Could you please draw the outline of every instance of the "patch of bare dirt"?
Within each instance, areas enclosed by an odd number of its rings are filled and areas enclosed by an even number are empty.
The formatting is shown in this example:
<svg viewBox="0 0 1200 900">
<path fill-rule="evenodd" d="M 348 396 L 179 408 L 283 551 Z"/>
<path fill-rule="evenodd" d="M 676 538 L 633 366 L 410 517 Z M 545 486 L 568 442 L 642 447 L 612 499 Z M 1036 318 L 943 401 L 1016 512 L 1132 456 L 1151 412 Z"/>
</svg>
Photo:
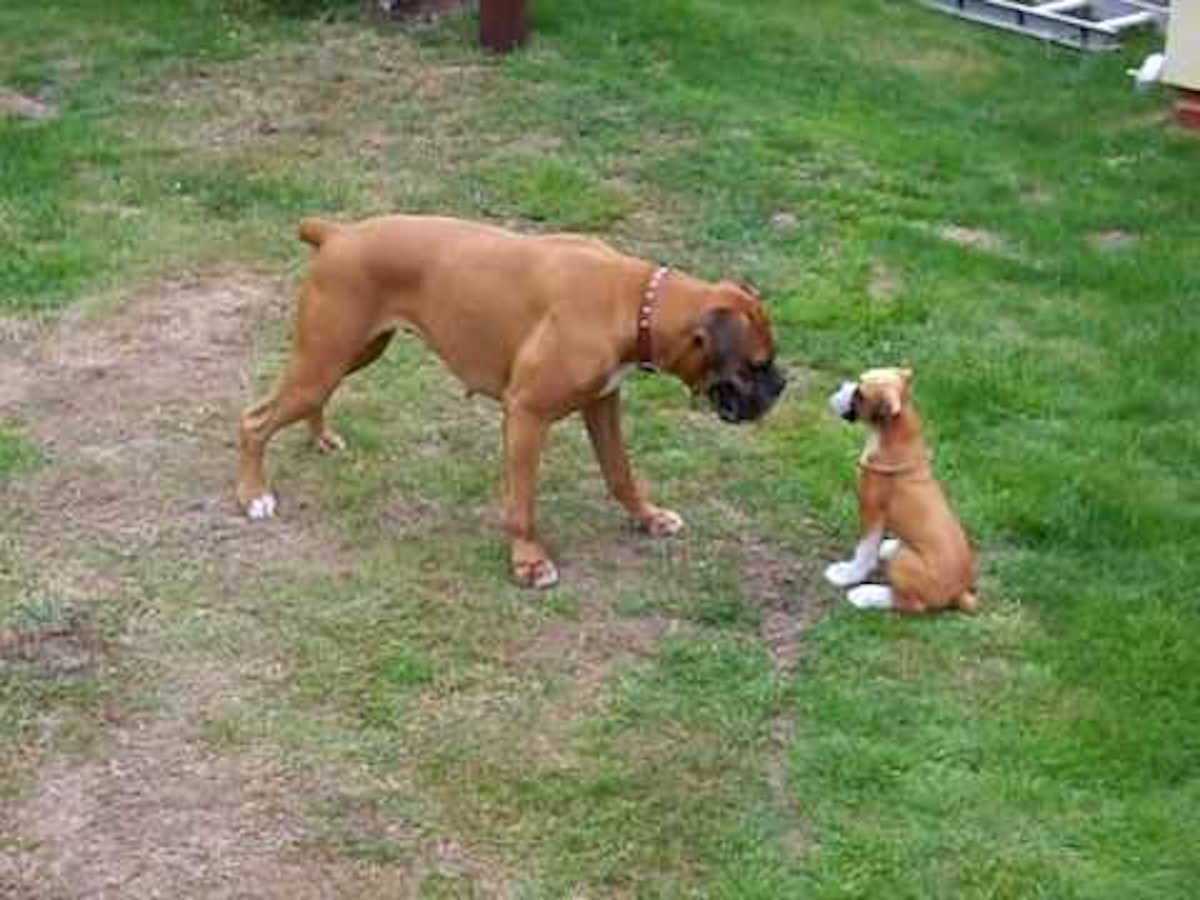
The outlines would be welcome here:
<svg viewBox="0 0 1200 900">
<path fill-rule="evenodd" d="M 1092 233 L 1087 236 L 1087 243 L 1093 249 L 1105 253 L 1119 252 L 1134 247 L 1138 242 L 1138 236 L 1129 232 L 1119 229 L 1110 229 Z"/>
<path fill-rule="evenodd" d="M 1007 250 L 1006 244 L 1000 236 L 986 229 L 972 228 L 953 224 L 949 224 L 940 227 L 937 232 L 941 238 L 959 245 L 973 249 L 978 249 L 991 253 L 1001 253 Z"/>
<path fill-rule="evenodd" d="M 291 305 L 281 284 L 243 272 L 180 277 L 142 292 L 105 320 L 74 313 L 0 347 L 4 416 L 18 417 L 49 458 L 42 469 L 0 487 L 0 498 L 30 513 L 15 536 L 15 555 L 39 593 L 69 606 L 86 622 L 89 608 L 108 595 L 138 596 L 138 560 L 199 572 L 227 601 L 244 576 L 275 567 L 346 566 L 350 558 L 303 506 L 260 528 L 245 522 L 233 503 L 237 413 L 253 392 L 256 326 Z M 51 759 L 35 777 L 31 796 L 8 807 L 0 831 L 6 852 L 0 860 L 0 893 L 5 896 L 136 897 L 261 897 L 398 896 L 410 871 L 315 859 L 298 851 L 305 820 L 293 799 L 305 793 L 278 761 L 207 752 L 196 723 L 219 718 L 254 682 L 255 658 L 231 668 L 213 660 L 180 658 L 161 643 L 152 615 L 121 640 L 122 651 L 147 661 L 156 673 L 165 706 L 158 713 L 123 719 L 100 739 L 99 755 L 89 760 Z M 52 677 L 83 671 L 108 649 L 70 622 L 62 628 L 0 632 L 0 663 Z"/>
<path fill-rule="evenodd" d="M 50 464 L 3 490 L 36 514 L 21 535 L 25 560 L 48 573 L 71 565 L 81 540 L 127 560 L 164 551 L 236 568 L 308 559 L 336 561 L 337 543 L 320 534 L 314 517 L 301 507 L 264 528 L 253 528 L 237 511 L 231 492 L 237 465 L 236 426 L 238 413 L 253 393 L 255 324 L 290 304 L 287 290 L 279 283 L 240 272 L 178 278 L 133 297 L 117 316 L 91 322 L 80 313 L 64 317 L 36 343 L 0 346 L 3 412 L 20 419 L 41 444 Z"/>
<path fill-rule="evenodd" d="M 579 619 L 555 621 L 546 629 L 535 635 L 515 655 L 521 662 L 536 665 L 550 665 L 573 678 L 576 685 L 585 693 L 604 682 L 618 668 L 631 662 L 649 657 L 662 637 L 677 635 L 686 626 L 678 620 L 655 616 L 629 618 L 603 615 L 596 609 L 593 614 Z"/>
<path fill-rule="evenodd" d="M 876 261 L 872 264 L 867 286 L 868 296 L 878 303 L 884 304 L 894 301 L 904 286 L 899 274 L 894 270 L 880 262 Z"/>
<path fill-rule="evenodd" d="M 350 865 L 301 851 L 307 835 L 294 776 L 274 758 L 215 756 L 200 744 L 183 740 L 172 723 L 119 731 L 108 756 L 85 763 L 59 762 L 43 771 L 35 795 L 15 812 L 26 852 L 5 855 L 0 863 L 0 893 L 14 897 L 156 898 L 161 897 L 231 898 L 246 897 L 324 898 L 333 896 L 392 897 L 408 895 L 416 886 L 414 873 L 401 866 Z"/>
<path fill-rule="evenodd" d="M 774 213 L 770 218 L 769 223 L 773 229 L 779 232 L 788 232 L 794 230 L 798 225 L 798 219 L 796 215 L 785 211 Z"/>
<path fill-rule="evenodd" d="M 530 729 L 524 742 L 525 750 L 546 762 L 565 767 L 573 761 L 569 733 L 572 725 L 593 714 L 606 700 L 618 674 L 636 663 L 652 658 L 663 638 L 694 632 L 694 627 L 677 619 L 658 616 L 623 617 L 613 613 L 605 601 L 587 605 L 576 618 L 550 621 L 547 626 L 512 649 L 510 655 L 514 665 L 522 670 L 534 670 L 561 684 L 561 689 L 540 706 L 535 726 Z"/>
<path fill-rule="evenodd" d="M 782 818 L 789 825 L 781 837 L 782 848 L 790 857 L 799 858 L 811 853 L 815 846 L 814 838 L 790 792 L 787 759 L 787 750 L 791 743 L 795 728 L 795 721 L 789 716 L 782 715 L 775 718 L 771 727 L 771 750 L 766 763 L 766 778 L 772 801 Z"/>
<path fill-rule="evenodd" d="M 761 636 L 770 650 L 778 672 L 784 678 L 794 671 L 802 655 L 803 632 L 827 613 L 829 606 L 828 591 L 824 589 L 819 560 L 796 557 L 760 539 L 745 539 L 739 548 L 742 570 L 742 594 L 762 609 Z"/>
<path fill-rule="evenodd" d="M 804 632 L 827 614 L 830 605 L 819 559 L 811 557 L 798 558 L 760 539 L 746 539 L 740 546 L 743 594 L 762 608 L 761 638 L 769 649 L 779 678 L 787 678 L 794 673 L 803 656 Z M 781 837 L 782 849 L 794 859 L 810 854 L 815 845 L 812 834 L 790 791 L 787 758 L 795 728 L 795 719 L 783 712 L 772 721 L 770 746 L 765 760 L 765 776 L 772 801 L 786 827 Z"/>
<path fill-rule="evenodd" d="M 0 629 L 0 673 L 4 672 L 6 667 L 28 667 L 44 678 L 63 678 L 87 673 L 92 669 L 104 651 L 104 642 L 90 625 L 81 618 L 77 617 L 61 626 L 19 629 L 15 628 Z"/>
<path fill-rule="evenodd" d="M 1020 195 L 1021 201 L 1030 206 L 1037 207 L 1046 207 L 1057 201 L 1057 195 L 1053 190 L 1045 186 L 1038 185 L 1027 188 Z"/>
<path fill-rule="evenodd" d="M 918 228 L 929 231 L 941 239 L 967 249 L 987 254 L 1014 262 L 1036 267 L 1040 265 L 1039 261 L 1024 254 L 1019 248 L 1015 247 L 1003 236 L 991 230 L 949 223 L 933 226 L 919 224 Z"/>
<path fill-rule="evenodd" d="M 363 18 L 374 21 L 402 21 L 416 17 L 435 17 L 439 14 L 463 8 L 470 0 L 360 0 L 360 12 Z"/>
<path fill-rule="evenodd" d="M 957 81 L 974 79 L 991 74 L 994 68 L 983 55 L 962 48 L 952 47 L 929 47 L 899 59 L 900 64 L 920 74 L 940 78 L 951 76 Z"/>
<path fill-rule="evenodd" d="M 357 151 L 359 163 L 367 169 L 379 168 L 391 153 L 400 153 L 415 165 L 427 163 L 434 171 L 449 167 L 473 146 L 489 139 L 488 134 L 474 134 L 470 142 L 462 141 L 464 110 L 481 91 L 488 68 L 485 64 L 444 62 L 424 52 L 416 42 L 393 33 L 339 25 L 326 25 L 314 30 L 314 40 L 303 45 L 283 44 L 268 48 L 252 59 L 214 66 L 194 67 L 165 83 L 145 83 L 146 97 L 156 108 L 165 103 L 173 112 L 161 122 L 163 140 L 169 145 L 203 157 L 262 154 L 293 159 L 297 165 L 321 164 L 321 159 L 334 159 L 346 166 L 348 149 Z M 418 104 L 422 110 L 423 126 L 418 133 L 393 133 L 382 121 L 377 110 Z M 427 178 L 427 172 L 418 165 L 414 171 Z"/>
<path fill-rule="evenodd" d="M 0 115 L 13 116 L 38 121 L 43 121 L 55 118 L 58 114 L 55 108 L 34 98 L 0 87 Z"/>
</svg>

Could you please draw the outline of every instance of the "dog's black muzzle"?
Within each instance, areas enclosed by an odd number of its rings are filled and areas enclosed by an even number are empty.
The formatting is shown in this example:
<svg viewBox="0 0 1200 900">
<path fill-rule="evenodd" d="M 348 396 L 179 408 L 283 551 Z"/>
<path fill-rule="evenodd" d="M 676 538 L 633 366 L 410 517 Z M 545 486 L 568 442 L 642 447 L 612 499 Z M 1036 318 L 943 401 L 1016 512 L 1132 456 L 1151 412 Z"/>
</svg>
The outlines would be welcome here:
<svg viewBox="0 0 1200 900">
<path fill-rule="evenodd" d="M 786 379 L 772 363 L 763 366 L 752 368 L 748 376 L 740 374 L 720 378 L 710 385 L 707 392 L 710 401 L 719 418 L 725 422 L 734 424 L 757 420 L 768 411 L 780 395 L 786 385 Z"/>
</svg>

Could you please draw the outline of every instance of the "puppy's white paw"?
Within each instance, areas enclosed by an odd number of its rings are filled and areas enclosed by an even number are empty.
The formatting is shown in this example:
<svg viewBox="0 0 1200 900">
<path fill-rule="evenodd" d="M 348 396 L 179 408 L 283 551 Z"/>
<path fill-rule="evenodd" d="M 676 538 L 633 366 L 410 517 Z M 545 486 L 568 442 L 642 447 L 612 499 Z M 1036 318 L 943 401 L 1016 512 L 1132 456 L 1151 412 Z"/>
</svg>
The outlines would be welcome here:
<svg viewBox="0 0 1200 900">
<path fill-rule="evenodd" d="M 824 571 L 824 576 L 829 583 L 836 587 L 846 587 L 860 583 L 866 574 L 860 574 L 853 561 L 840 561 L 830 564 Z"/>
<path fill-rule="evenodd" d="M 276 510 L 277 503 L 274 495 L 270 493 L 266 493 L 256 498 L 255 498 L 247 505 L 246 514 L 250 520 L 261 520 L 274 517 Z"/>
<path fill-rule="evenodd" d="M 847 598 L 856 608 L 864 610 L 884 610 L 891 609 L 893 604 L 893 596 L 891 588 L 883 585 L 867 584 L 853 588 L 847 594 Z"/>
<path fill-rule="evenodd" d="M 888 561 L 895 557 L 902 545 L 900 539 L 890 538 L 883 541 L 880 546 L 879 553 L 879 558 L 883 561 Z"/>
</svg>

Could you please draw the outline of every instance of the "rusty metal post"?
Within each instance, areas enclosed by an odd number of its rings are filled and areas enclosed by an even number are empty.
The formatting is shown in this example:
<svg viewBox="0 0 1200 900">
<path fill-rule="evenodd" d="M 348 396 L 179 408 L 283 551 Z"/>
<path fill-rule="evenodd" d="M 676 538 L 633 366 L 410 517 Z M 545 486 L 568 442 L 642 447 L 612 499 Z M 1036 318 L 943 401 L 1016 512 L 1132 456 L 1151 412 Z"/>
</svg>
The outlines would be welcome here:
<svg viewBox="0 0 1200 900">
<path fill-rule="evenodd" d="M 523 43 L 528 35 L 528 25 L 525 0 L 480 0 L 480 42 L 483 47 L 496 53 L 507 53 Z"/>
</svg>

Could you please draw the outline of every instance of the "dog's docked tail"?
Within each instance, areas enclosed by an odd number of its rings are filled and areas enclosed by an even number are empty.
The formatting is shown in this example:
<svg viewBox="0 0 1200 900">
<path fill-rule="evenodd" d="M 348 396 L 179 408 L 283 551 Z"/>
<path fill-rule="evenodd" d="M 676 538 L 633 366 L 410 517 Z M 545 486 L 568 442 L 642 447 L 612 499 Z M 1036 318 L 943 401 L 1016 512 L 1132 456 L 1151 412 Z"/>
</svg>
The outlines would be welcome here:
<svg viewBox="0 0 1200 900">
<path fill-rule="evenodd" d="M 980 608 L 980 603 L 973 590 L 966 590 L 956 599 L 955 604 L 960 611 L 970 614 L 974 614 L 978 612 Z"/>
<path fill-rule="evenodd" d="M 319 247 L 339 230 L 339 226 L 334 222 L 314 217 L 302 219 L 299 225 L 299 235 L 301 239 L 314 247 Z"/>
</svg>

